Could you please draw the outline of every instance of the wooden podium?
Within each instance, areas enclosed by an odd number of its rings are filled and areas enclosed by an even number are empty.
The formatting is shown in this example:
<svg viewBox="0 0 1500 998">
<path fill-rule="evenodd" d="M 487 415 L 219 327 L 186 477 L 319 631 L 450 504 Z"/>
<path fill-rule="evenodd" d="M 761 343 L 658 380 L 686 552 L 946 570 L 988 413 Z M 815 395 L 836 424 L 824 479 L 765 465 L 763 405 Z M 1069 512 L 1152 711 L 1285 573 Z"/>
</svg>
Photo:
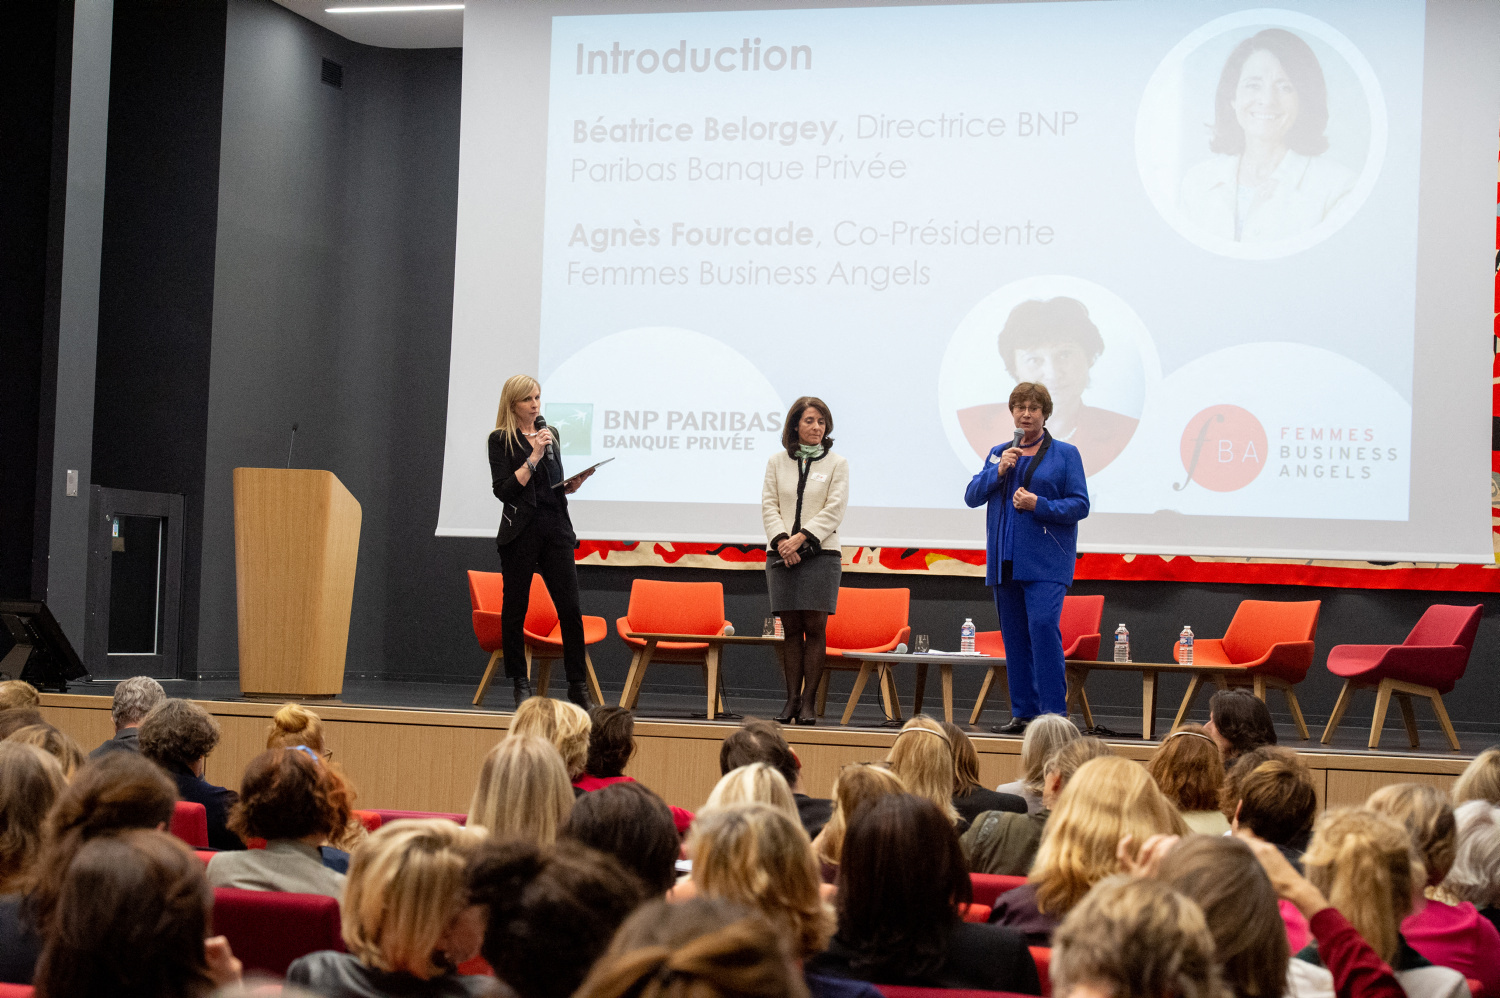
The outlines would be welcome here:
<svg viewBox="0 0 1500 998">
<path fill-rule="evenodd" d="M 295 698 L 333 697 L 341 693 L 349 631 L 362 511 L 358 502 L 332 473 L 319 470 L 248 468 L 233 469 L 240 685 L 243 695 Z"/>
</svg>

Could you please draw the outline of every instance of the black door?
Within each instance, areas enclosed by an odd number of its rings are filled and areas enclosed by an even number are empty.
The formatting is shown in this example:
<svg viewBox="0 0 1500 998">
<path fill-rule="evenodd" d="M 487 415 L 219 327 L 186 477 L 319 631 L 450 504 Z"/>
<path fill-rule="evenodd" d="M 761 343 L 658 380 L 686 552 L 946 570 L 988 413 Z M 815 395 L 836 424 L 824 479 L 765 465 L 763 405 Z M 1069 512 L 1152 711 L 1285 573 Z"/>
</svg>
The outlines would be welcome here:
<svg viewBox="0 0 1500 998">
<path fill-rule="evenodd" d="M 115 489 L 91 486 L 90 550 L 84 663 L 95 679 L 122 679 L 141 674 L 167 680 L 178 677 L 178 624 L 180 613 L 183 522 L 183 496 Z"/>
</svg>

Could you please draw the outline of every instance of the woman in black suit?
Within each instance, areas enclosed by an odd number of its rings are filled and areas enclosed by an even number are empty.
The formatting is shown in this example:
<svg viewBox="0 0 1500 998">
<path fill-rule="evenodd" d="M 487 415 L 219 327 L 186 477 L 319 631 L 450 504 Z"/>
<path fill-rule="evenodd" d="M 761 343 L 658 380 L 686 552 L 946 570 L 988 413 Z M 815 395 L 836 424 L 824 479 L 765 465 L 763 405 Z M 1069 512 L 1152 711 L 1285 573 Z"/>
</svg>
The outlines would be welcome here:
<svg viewBox="0 0 1500 998">
<path fill-rule="evenodd" d="M 558 451 L 559 435 L 541 419 L 540 386 L 536 380 L 523 374 L 508 378 L 502 389 L 495 430 L 487 438 L 494 494 L 502 503 L 502 517 L 496 541 L 501 560 L 506 598 L 502 610 L 502 642 L 506 676 L 512 680 L 516 706 L 532 694 L 527 673 L 523 630 L 534 572 L 541 575 L 558 613 L 569 699 L 585 709 L 591 706 L 586 684 L 585 644 L 574 555 L 577 542 L 567 509 L 566 493 L 572 494 L 592 472 L 565 483 Z"/>
</svg>

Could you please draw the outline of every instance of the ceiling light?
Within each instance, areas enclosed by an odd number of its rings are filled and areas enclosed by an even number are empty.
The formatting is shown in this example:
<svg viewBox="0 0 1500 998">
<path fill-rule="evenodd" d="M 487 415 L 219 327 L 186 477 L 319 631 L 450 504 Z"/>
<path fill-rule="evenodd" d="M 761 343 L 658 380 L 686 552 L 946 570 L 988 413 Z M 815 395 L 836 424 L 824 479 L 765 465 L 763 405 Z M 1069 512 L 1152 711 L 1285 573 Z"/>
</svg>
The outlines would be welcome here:
<svg viewBox="0 0 1500 998">
<path fill-rule="evenodd" d="M 335 14 L 380 13 L 395 13 L 429 11 L 460 11 L 464 9 L 464 3 L 452 4 L 397 5 L 375 6 L 333 7 L 324 9 L 326 13 Z"/>
</svg>

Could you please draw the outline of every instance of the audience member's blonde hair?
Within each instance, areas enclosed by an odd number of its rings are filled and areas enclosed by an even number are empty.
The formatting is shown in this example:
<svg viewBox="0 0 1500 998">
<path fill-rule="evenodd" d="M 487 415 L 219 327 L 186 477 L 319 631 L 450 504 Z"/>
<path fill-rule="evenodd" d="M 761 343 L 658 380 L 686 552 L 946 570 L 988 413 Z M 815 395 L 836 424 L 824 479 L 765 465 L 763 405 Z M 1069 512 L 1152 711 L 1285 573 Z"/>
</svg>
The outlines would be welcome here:
<svg viewBox="0 0 1500 998">
<path fill-rule="evenodd" d="M 849 821 L 861 806 L 891 794 L 904 793 L 907 789 L 902 780 L 889 769 L 879 765 L 866 763 L 856 763 L 844 766 L 835 779 L 831 793 L 834 803 L 833 814 L 813 842 L 815 854 L 820 860 L 835 864 L 841 861 L 843 842 Z"/>
<path fill-rule="evenodd" d="M 1483 800 L 1500 807 L 1500 747 L 1493 747 L 1485 750 L 1474 758 L 1459 777 L 1452 788 L 1452 795 L 1455 806 L 1474 800 Z"/>
<path fill-rule="evenodd" d="M 591 723 L 588 713 L 579 706 L 568 701 L 536 696 L 524 700 L 516 710 L 509 729 L 510 736 L 533 735 L 544 738 L 554 746 L 564 761 L 569 781 L 574 780 L 583 774 L 587 761 Z"/>
<path fill-rule="evenodd" d="M 0 894 L 16 893 L 21 887 L 23 879 L 31 872 L 41 847 L 44 821 L 53 804 L 66 787 L 66 778 L 57 759 L 36 746 L 8 741 L 0 743 Z"/>
<path fill-rule="evenodd" d="M 277 710 L 267 730 L 266 749 L 285 748 L 304 746 L 321 756 L 327 756 L 323 732 L 323 723 L 316 713 L 297 703 L 287 703 Z"/>
<path fill-rule="evenodd" d="M 399 820 L 370 835 L 353 853 L 341 906 L 342 934 L 348 951 L 366 965 L 387 972 L 401 972 L 427 980 L 452 969 L 434 962 L 439 939 L 468 903 L 464 874 L 467 862 L 483 841 L 482 835 L 445 819 Z"/>
<path fill-rule="evenodd" d="M 1397 948 L 1400 923 L 1411 910 L 1413 887 L 1425 881 L 1425 870 L 1412 847 L 1409 834 L 1400 822 L 1366 809 L 1348 808 L 1327 811 L 1315 824 L 1314 833 L 1302 860 L 1306 877 L 1351 924 L 1381 957 L 1389 963 Z"/>
<path fill-rule="evenodd" d="M 1453 864 L 1457 846 L 1457 829 L 1453 809 L 1447 794 L 1427 785 L 1412 783 L 1403 783 L 1384 786 L 1369 796 L 1366 805 L 1367 809 L 1391 818 L 1405 826 L 1415 852 L 1424 865 L 1429 886 L 1439 884 L 1445 879 Z"/>
<path fill-rule="evenodd" d="M 903 726 L 887 756 L 887 763 L 906 786 L 908 792 L 932 801 L 953 823 L 957 824 L 958 815 L 952 801 L 955 782 L 953 756 L 948 737 L 939 723 L 924 715 L 915 716 Z"/>
<path fill-rule="evenodd" d="M 1066 996 L 1076 987 L 1087 986 L 1116 998 L 1230 998 L 1231 992 L 1224 986 L 1216 959 L 1215 944 L 1202 912 L 1194 902 L 1160 881 L 1120 875 L 1101 881 L 1072 911 L 1054 933 L 1050 973 L 1054 994 Z"/>
<path fill-rule="evenodd" d="M 1040 796 L 1043 789 L 1046 763 L 1051 756 L 1064 746 L 1080 737 L 1079 729 L 1065 716 L 1056 714 L 1042 714 L 1033 719 L 1027 726 L 1021 748 L 1022 782 L 1029 793 Z"/>
<path fill-rule="evenodd" d="M 19 708 L 35 708 L 40 706 L 40 699 L 38 691 L 29 683 L 21 680 L 0 681 L 0 710 Z"/>
<path fill-rule="evenodd" d="M 62 768 L 65 778 L 70 781 L 87 760 L 83 750 L 71 736 L 49 724 L 25 726 L 12 733 L 5 741 L 35 746 L 54 757 Z"/>
<path fill-rule="evenodd" d="M 1446 878 L 1434 893 L 1438 900 L 1455 905 L 1466 900 L 1481 909 L 1500 905 L 1500 808 L 1483 800 L 1473 800 L 1460 805 L 1455 812 L 1458 835 L 1458 844 L 1454 862 Z"/>
<path fill-rule="evenodd" d="M 796 821 L 801 821 L 794 796 L 783 775 L 774 768 L 764 763 L 751 763 L 732 770 L 718 781 L 704 806 L 704 810 L 731 804 L 757 802 L 773 806 Z"/>
<path fill-rule="evenodd" d="M 806 834 L 798 820 L 765 803 L 751 802 L 706 809 L 697 816 L 689 832 L 688 851 L 692 858 L 692 879 L 699 895 L 731 900 L 757 909 L 784 933 L 793 954 L 802 959 L 822 951 L 833 934 L 835 919 L 831 908 L 822 900 L 817 866 Z"/>
<path fill-rule="evenodd" d="M 1083 763 L 1064 788 L 1049 819 L 1028 881 L 1037 885 L 1036 901 L 1038 909 L 1059 918 L 1071 910 L 1098 881 L 1120 871 L 1116 848 L 1123 837 L 1130 835 L 1137 850 L 1153 834 L 1190 834 L 1185 822 L 1142 765 L 1113 755 Z"/>
<path fill-rule="evenodd" d="M 1060 784 L 1065 787 L 1082 765 L 1096 758 L 1112 757 L 1114 753 L 1104 741 L 1092 736 L 1081 736 L 1071 740 L 1055 751 L 1046 760 L 1043 768 L 1044 784 L 1046 776 L 1055 774 L 1060 777 Z"/>
<path fill-rule="evenodd" d="M 549 845 L 555 841 L 572 808 L 574 796 L 567 772 L 557 751 L 549 741 L 534 735 L 512 735 L 501 740 L 485 757 L 468 813 L 468 826 L 483 828 L 496 838 L 521 838 L 539 845 Z"/>
</svg>

